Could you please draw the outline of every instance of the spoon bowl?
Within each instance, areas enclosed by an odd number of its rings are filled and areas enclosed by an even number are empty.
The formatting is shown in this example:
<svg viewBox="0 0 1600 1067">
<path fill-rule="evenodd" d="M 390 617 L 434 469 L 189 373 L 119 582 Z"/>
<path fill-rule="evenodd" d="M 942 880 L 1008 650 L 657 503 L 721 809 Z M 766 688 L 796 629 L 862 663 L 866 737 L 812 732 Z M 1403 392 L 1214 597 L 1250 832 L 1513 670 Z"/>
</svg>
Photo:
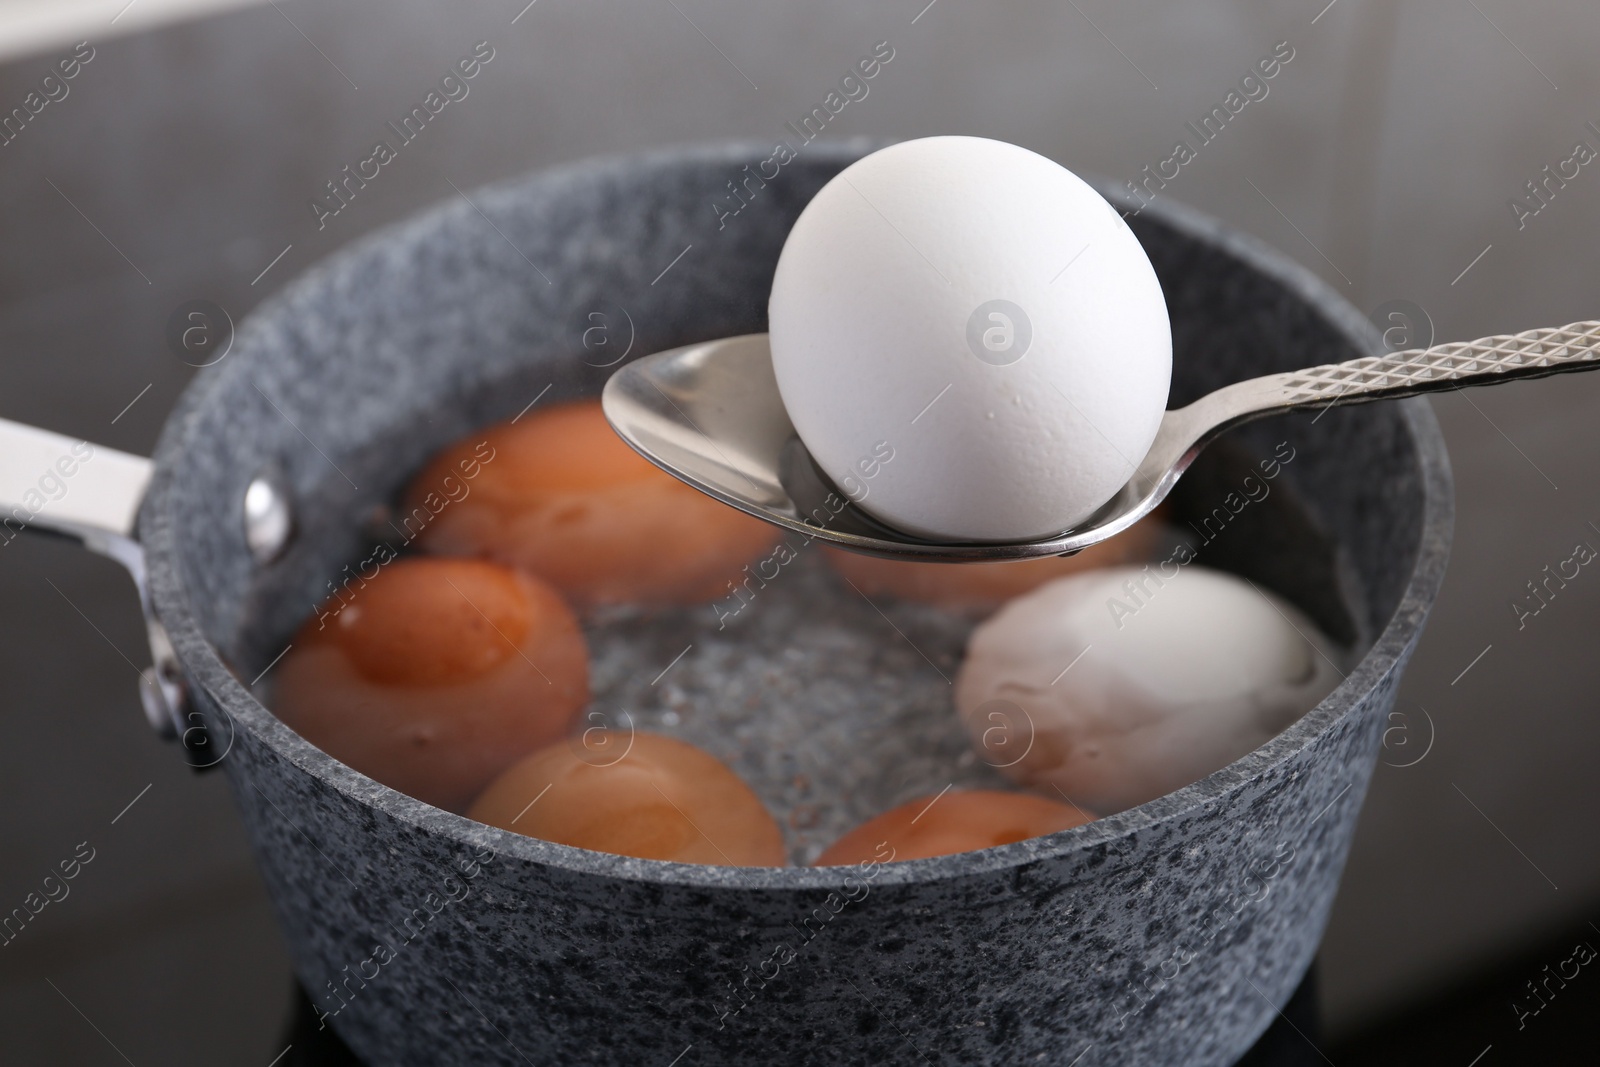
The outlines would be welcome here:
<svg viewBox="0 0 1600 1067">
<path fill-rule="evenodd" d="M 779 396 L 767 334 L 749 334 L 694 344 L 646 356 L 620 368 L 604 385 L 601 406 L 617 434 L 646 459 L 688 484 L 755 517 L 853 551 L 887 558 L 928 562 L 991 562 L 1071 555 L 1124 531 L 1159 506 L 1202 449 L 1232 426 L 1268 415 L 1353 404 L 1600 367 L 1600 321 L 1584 321 L 1561 327 L 1438 345 L 1252 378 L 1217 389 L 1189 405 L 1166 412 L 1152 446 L 1126 485 L 1081 526 L 1044 539 L 1009 543 L 933 541 L 898 531 L 865 513 L 821 471 L 797 435 Z"/>
</svg>

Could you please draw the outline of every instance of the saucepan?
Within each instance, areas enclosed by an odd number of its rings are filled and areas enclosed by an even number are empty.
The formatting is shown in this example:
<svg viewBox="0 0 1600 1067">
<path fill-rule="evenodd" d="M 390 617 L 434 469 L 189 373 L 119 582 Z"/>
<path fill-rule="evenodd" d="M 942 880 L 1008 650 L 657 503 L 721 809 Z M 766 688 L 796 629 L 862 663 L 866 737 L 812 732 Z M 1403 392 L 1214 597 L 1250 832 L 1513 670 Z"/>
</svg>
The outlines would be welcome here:
<svg viewBox="0 0 1600 1067">
<path fill-rule="evenodd" d="M 231 353 L 199 375 L 173 411 L 151 461 L 9 423 L 0 427 L 0 538 L 37 530 L 72 536 L 128 565 L 144 598 L 153 662 L 141 689 L 152 724 L 180 742 L 189 762 L 226 774 L 301 980 L 326 1024 L 371 1064 L 1067 1063 L 1230 1064 L 1263 1032 L 1308 968 L 1322 934 L 1398 683 L 1442 580 L 1452 520 L 1450 477 L 1439 429 L 1418 398 L 1269 419 L 1232 430 L 1198 460 L 1171 499 L 1172 523 L 1205 539 L 1201 558 L 1291 600 L 1348 649 L 1348 675 L 1328 697 L 1264 746 L 1187 788 L 1072 830 L 974 853 L 856 868 L 731 868 L 637 860 L 521 837 L 421 803 L 343 766 L 282 725 L 252 689 L 344 569 L 361 559 L 404 482 L 439 447 L 535 404 L 598 394 L 614 367 L 648 352 L 766 330 L 766 299 L 785 234 L 816 189 L 875 145 L 816 142 L 733 218 L 713 206 L 763 146 L 719 145 L 587 162 L 494 185 L 367 237 L 304 274 L 242 322 Z M 1289 259 L 1192 211 L 1159 201 L 1129 217 L 1165 289 L 1174 333 L 1173 408 L 1232 381 L 1379 352 L 1378 332 L 1350 305 Z M 1273 493 L 1240 507 L 1239 479 L 1272 459 Z M 783 715 L 793 730 L 809 714 L 803 693 Z"/>
</svg>

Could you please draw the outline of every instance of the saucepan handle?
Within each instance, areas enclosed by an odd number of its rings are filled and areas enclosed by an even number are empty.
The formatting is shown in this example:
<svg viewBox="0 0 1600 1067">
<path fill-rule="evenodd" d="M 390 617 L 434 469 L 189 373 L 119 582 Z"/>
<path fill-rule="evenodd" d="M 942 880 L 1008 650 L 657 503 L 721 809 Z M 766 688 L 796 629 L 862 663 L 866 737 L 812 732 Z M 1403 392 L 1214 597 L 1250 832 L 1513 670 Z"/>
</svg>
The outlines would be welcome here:
<svg viewBox="0 0 1600 1067">
<path fill-rule="evenodd" d="M 20 532 L 32 529 L 75 537 L 96 551 L 105 551 L 105 544 L 112 539 L 132 540 L 138 506 L 150 479 L 151 460 L 0 418 L 0 519 L 6 544 Z"/>
<path fill-rule="evenodd" d="M 187 699 L 170 642 L 151 608 L 142 550 L 134 534 L 138 509 L 150 480 L 153 465 L 149 459 L 0 418 L 0 549 L 27 531 L 69 537 L 125 566 L 138 589 L 152 649 L 153 665 L 142 673 L 141 698 L 151 725 L 164 736 L 175 739 L 187 729 Z"/>
</svg>

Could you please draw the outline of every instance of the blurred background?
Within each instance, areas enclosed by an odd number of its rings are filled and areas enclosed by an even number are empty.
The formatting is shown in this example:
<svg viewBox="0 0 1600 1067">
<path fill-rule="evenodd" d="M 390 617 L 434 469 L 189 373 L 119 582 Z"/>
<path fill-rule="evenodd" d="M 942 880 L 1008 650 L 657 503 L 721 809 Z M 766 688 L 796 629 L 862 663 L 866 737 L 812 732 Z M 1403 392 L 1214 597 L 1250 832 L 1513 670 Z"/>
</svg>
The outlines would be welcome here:
<svg viewBox="0 0 1600 1067">
<path fill-rule="evenodd" d="M 573 159 L 715 138 L 775 139 L 880 40 L 896 57 L 829 133 L 899 138 L 958 132 L 1015 141 L 1080 171 L 1131 180 L 1170 156 L 1175 142 L 1281 41 L 1294 51 L 1264 99 L 1252 103 L 1163 190 L 1295 256 L 1380 323 L 1456 340 L 1599 317 L 1600 166 L 1570 164 L 1581 141 L 1600 150 L 1600 8 L 1581 0 L 1188 0 L 1003 0 L 804 0 L 335 0 L 0 0 L 0 371 L 0 415 L 144 454 L 192 373 L 163 340 L 168 316 L 184 301 L 209 298 L 238 318 L 310 264 L 366 233 L 481 183 Z M 1339 1062 L 1377 1062 L 1443 1018 L 1412 1063 L 1525 1062 L 1560 1010 L 1598 1002 L 1600 977 L 1585 973 L 1521 1030 L 1509 1002 L 1586 937 L 1600 946 L 1600 734 L 1599 577 L 1584 571 L 1522 625 L 1513 605 L 1581 542 L 1600 550 L 1600 374 L 1533 381 L 1434 400 L 1454 461 L 1459 511 L 1451 572 L 1398 702 L 1319 964 L 1324 1029 Z M 115 565 L 63 544 L 23 538 L 0 552 L 0 911 L 17 905 L 84 840 L 96 851 L 70 891 L 0 950 L 0 1060 L 7 1064 L 268 1063 L 281 1048 L 291 986 L 288 961 L 222 779 L 196 775 L 144 725 L 135 684 L 147 657 L 133 586 Z M 321 228 L 308 203 L 482 40 L 496 58 L 400 158 Z M 75 55 L 80 68 L 35 111 L 41 80 Z"/>
</svg>

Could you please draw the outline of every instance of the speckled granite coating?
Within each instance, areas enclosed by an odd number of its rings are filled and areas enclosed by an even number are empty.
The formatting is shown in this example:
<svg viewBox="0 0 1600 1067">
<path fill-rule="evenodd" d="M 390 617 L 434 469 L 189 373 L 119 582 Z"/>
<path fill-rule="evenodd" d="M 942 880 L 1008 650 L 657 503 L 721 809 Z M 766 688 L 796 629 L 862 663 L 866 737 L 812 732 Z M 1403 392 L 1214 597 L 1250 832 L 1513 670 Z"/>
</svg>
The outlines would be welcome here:
<svg viewBox="0 0 1600 1067">
<path fill-rule="evenodd" d="M 581 336 L 596 309 L 632 319 L 635 354 L 765 327 L 765 293 L 788 225 L 820 183 L 870 146 L 813 144 L 719 233 L 711 201 L 760 149 L 739 145 L 607 160 L 524 178 L 472 194 L 493 227 L 461 199 L 361 242 L 298 280 L 244 323 L 231 358 L 198 379 L 169 423 L 141 523 L 157 610 L 170 631 L 249 829 L 302 980 L 340 1035 L 371 1064 L 1073 1064 L 1229 1064 L 1261 1033 L 1311 960 L 1330 906 L 1394 691 L 1443 573 L 1452 505 L 1439 430 L 1424 402 L 1410 401 L 1255 424 L 1229 436 L 1245 456 L 1265 456 L 1286 439 L 1296 451 L 1279 482 L 1305 505 L 1294 522 L 1262 522 L 1259 508 L 1211 547 L 1220 561 L 1291 597 L 1332 631 L 1371 648 L 1325 702 L 1265 747 L 1187 789 L 1082 828 L 979 853 L 877 867 L 869 880 L 835 870 L 689 867 L 589 853 L 494 830 L 403 797 L 321 755 L 255 702 L 222 657 L 249 679 L 266 666 L 338 569 L 359 556 L 363 524 L 429 452 L 476 426 L 515 414 L 549 384 L 548 399 L 596 393 L 608 372 L 585 364 Z M 1366 354 L 1374 329 L 1305 271 L 1187 211 L 1155 207 L 1132 221 L 1166 288 L 1176 337 L 1174 404 L 1241 377 Z M 249 560 L 238 505 L 250 477 L 270 464 L 293 489 L 300 525 L 291 551 L 263 570 Z M 1180 511 L 1205 514 L 1228 480 L 1221 465 L 1179 497 Z"/>
</svg>

